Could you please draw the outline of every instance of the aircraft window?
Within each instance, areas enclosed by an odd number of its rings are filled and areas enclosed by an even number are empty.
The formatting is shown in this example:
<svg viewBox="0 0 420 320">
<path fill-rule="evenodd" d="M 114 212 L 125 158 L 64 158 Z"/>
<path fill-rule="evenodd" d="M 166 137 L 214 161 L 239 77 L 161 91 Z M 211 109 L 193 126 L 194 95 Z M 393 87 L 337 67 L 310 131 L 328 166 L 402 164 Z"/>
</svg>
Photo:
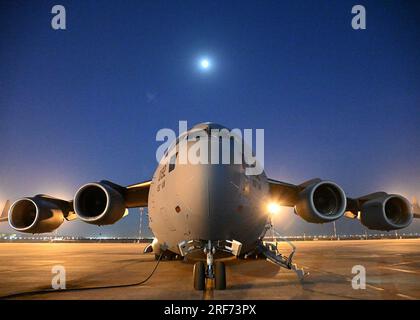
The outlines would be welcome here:
<svg viewBox="0 0 420 320">
<path fill-rule="evenodd" d="M 187 138 L 189 142 L 190 141 L 199 141 L 201 137 L 202 139 L 203 135 L 198 133 L 191 133 L 193 134 L 189 134 Z"/>
<path fill-rule="evenodd" d="M 169 163 L 169 172 L 173 171 L 175 168 L 176 158 L 178 153 L 177 153 L 171 157 Z"/>
</svg>

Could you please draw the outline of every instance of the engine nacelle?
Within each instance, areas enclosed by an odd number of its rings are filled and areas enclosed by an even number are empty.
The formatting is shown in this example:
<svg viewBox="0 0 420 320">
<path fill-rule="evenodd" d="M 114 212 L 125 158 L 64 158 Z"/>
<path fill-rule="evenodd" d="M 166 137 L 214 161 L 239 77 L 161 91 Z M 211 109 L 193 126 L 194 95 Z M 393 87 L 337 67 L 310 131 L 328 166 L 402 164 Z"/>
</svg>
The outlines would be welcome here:
<svg viewBox="0 0 420 320">
<path fill-rule="evenodd" d="M 75 195 L 74 200 L 74 210 L 80 219 L 85 222 L 96 225 L 106 225 L 113 224 L 123 217 L 126 209 L 125 201 L 123 196 L 119 190 L 103 182 L 97 183 L 88 183 L 80 188 Z"/>
<path fill-rule="evenodd" d="M 346 206 L 346 197 L 344 191 L 335 183 L 328 181 L 319 181 L 308 186 L 300 192 L 298 201 L 295 206 L 295 212 L 305 220 L 311 223 L 322 223 L 331 222 L 342 217 L 345 212 Z"/>
<path fill-rule="evenodd" d="M 53 201 L 48 200 L 48 198 L 38 197 L 34 197 L 30 198 L 23 198 L 18 200 L 13 203 L 9 210 L 8 217 L 9 225 L 17 231 L 27 233 L 44 233 L 51 232 L 58 228 L 64 221 L 64 215 L 63 211 L 58 204 Z"/>
<path fill-rule="evenodd" d="M 411 204 L 403 196 L 390 194 L 379 198 L 366 201 L 362 206 L 360 217 L 361 223 L 370 229 L 387 231 L 400 229 L 408 226 L 412 222 L 413 216 L 411 209 Z"/>
</svg>

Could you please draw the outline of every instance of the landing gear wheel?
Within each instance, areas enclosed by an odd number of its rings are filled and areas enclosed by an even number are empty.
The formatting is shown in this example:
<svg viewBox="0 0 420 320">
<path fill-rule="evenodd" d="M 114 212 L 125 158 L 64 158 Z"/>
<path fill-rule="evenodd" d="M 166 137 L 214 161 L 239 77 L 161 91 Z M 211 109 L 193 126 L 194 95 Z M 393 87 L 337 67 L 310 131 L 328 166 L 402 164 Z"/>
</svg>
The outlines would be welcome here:
<svg viewBox="0 0 420 320">
<path fill-rule="evenodd" d="M 226 274 L 225 265 L 223 262 L 217 261 L 215 264 L 215 289 L 218 290 L 225 290 L 226 288 Z"/>
<path fill-rule="evenodd" d="M 193 273 L 194 283 L 194 289 L 197 290 L 204 290 L 205 288 L 205 278 L 206 280 L 205 273 L 205 266 L 203 262 L 201 261 L 194 263 Z"/>
</svg>

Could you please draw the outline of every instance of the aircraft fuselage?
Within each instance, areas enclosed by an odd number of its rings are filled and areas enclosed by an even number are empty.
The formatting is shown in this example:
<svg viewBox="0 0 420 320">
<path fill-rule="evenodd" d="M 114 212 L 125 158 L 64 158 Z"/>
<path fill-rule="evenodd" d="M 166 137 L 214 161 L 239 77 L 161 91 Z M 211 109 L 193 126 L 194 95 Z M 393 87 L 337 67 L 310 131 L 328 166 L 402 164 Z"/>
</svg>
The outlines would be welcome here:
<svg viewBox="0 0 420 320">
<path fill-rule="evenodd" d="M 175 253 L 179 253 L 178 245 L 181 241 L 196 240 L 210 241 L 225 240 L 235 240 L 242 243 L 242 252 L 246 252 L 252 249 L 263 232 L 267 222 L 268 216 L 265 207 L 265 202 L 268 196 L 269 187 L 265 173 L 258 175 L 246 175 L 244 165 L 231 163 L 227 164 L 180 164 L 177 149 L 173 146 L 168 151 L 155 171 L 149 193 L 149 212 L 150 226 L 160 245 Z M 188 142 L 189 149 L 196 142 Z M 234 152 L 241 152 L 236 150 L 231 150 L 233 160 Z M 213 136 L 208 139 L 218 139 Z"/>
</svg>

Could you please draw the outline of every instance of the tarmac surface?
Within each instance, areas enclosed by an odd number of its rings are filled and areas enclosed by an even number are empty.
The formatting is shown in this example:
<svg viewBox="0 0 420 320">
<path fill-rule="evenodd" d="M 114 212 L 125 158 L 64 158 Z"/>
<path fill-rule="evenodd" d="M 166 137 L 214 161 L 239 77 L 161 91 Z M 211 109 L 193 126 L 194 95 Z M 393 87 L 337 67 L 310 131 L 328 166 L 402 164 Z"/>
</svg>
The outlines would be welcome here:
<svg viewBox="0 0 420 320">
<path fill-rule="evenodd" d="M 292 271 L 282 269 L 264 260 L 240 260 L 232 259 L 226 262 L 228 288 L 223 291 L 209 290 L 202 292 L 193 290 L 192 269 L 194 263 L 179 261 L 162 261 L 149 281 L 143 285 L 115 288 L 80 291 L 65 291 L 26 295 L 13 298 L 18 299 L 263 299 L 420 299 L 420 239 L 410 240 L 315 241 L 295 242 L 297 249 L 294 260 L 298 265 L 303 266 L 309 273 L 301 283 Z M 156 264 L 153 254 L 141 254 L 145 244 L 117 243 L 0 243 L 0 297 L 16 293 L 44 290 L 51 290 L 51 282 L 54 276 L 51 269 L 57 265 L 65 267 L 66 285 L 67 289 L 127 284 L 140 282 L 150 274 Z M 366 271 L 366 289 L 352 289 L 352 268 L 356 265 L 362 265 Z M 289 250 L 286 246 L 280 245 L 286 254 Z"/>
</svg>

